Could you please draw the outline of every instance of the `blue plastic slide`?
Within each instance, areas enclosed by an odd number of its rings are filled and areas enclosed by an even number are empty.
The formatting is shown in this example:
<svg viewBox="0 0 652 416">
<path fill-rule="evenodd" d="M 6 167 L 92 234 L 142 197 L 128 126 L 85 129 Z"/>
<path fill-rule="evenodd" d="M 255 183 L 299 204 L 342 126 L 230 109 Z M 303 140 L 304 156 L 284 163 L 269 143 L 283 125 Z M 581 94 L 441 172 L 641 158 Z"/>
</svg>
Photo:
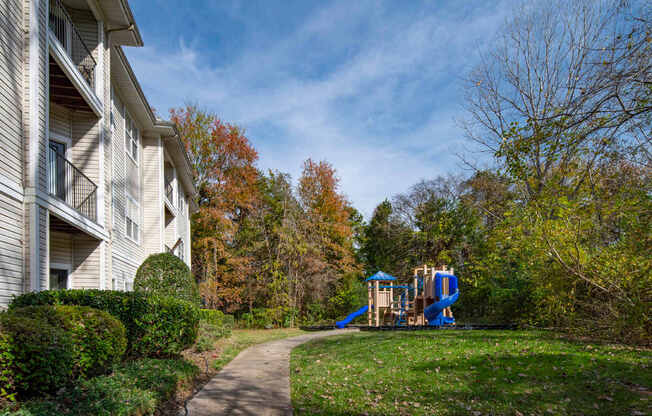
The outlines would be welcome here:
<svg viewBox="0 0 652 416">
<path fill-rule="evenodd" d="M 366 305 L 352 313 L 347 316 L 347 317 L 340 321 L 336 322 L 336 327 L 340 329 L 344 328 L 349 324 L 350 324 L 352 320 L 368 311 L 368 306 Z"/>
<path fill-rule="evenodd" d="M 454 294 L 445 297 L 439 301 L 434 303 L 426 308 L 425 308 L 424 312 L 424 316 L 428 321 L 429 326 L 441 326 L 447 324 L 451 324 L 455 322 L 453 318 L 444 317 L 442 312 L 446 308 L 450 306 L 458 300 L 459 296 L 459 289 Z"/>
<path fill-rule="evenodd" d="M 450 325 L 455 323 L 454 318 L 444 317 L 442 311 L 457 301 L 459 297 L 458 282 L 457 277 L 451 274 L 436 272 L 435 277 L 434 294 L 435 298 L 440 300 L 429 306 L 424 311 L 424 315 L 428 322 L 429 326 L 437 326 Z M 444 295 L 442 286 L 444 277 L 445 278 L 449 279 L 448 289 L 453 295 Z"/>
</svg>

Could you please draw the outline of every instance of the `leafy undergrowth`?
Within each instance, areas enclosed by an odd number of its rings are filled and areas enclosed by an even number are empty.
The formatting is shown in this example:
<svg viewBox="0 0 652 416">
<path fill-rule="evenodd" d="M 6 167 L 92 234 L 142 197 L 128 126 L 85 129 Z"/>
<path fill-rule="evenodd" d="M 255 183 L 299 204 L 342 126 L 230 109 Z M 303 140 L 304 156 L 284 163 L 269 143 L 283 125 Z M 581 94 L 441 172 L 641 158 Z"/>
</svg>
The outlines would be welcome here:
<svg viewBox="0 0 652 416">
<path fill-rule="evenodd" d="M 234 330 L 230 337 L 223 338 L 207 333 L 199 334 L 205 341 L 183 352 L 183 356 L 176 359 L 143 359 L 127 362 L 117 367 L 112 374 L 80 382 L 77 386 L 59 391 L 55 396 L 21 403 L 6 404 L 5 411 L 0 404 L 0 416 L 117 416 L 178 415 L 180 406 L 225 365 L 233 359 L 239 352 L 252 345 L 273 340 L 298 335 L 304 332 L 297 329 L 273 329 L 269 330 Z M 201 330 L 208 331 L 212 327 L 206 326 Z"/>
<path fill-rule="evenodd" d="M 602 345 L 568 340 L 547 332 L 531 331 L 417 331 L 413 332 L 375 332 L 324 338 L 300 346 L 293 351 L 291 362 L 291 382 L 293 403 L 296 414 L 362 415 L 647 415 L 652 411 L 652 351 L 616 345 Z"/>
<path fill-rule="evenodd" d="M 63 415 L 80 416 L 84 415 L 113 416 L 149 415 L 154 413 L 157 406 L 172 397 L 178 389 L 189 383 L 199 372 L 197 367 L 183 359 L 139 359 L 120 366 L 110 375 L 97 377 L 83 381 L 74 387 L 60 390 L 54 397 L 22 403 L 20 409 L 14 412 L 6 411 L 1 415 L 22 416 L 48 416 Z"/>
</svg>

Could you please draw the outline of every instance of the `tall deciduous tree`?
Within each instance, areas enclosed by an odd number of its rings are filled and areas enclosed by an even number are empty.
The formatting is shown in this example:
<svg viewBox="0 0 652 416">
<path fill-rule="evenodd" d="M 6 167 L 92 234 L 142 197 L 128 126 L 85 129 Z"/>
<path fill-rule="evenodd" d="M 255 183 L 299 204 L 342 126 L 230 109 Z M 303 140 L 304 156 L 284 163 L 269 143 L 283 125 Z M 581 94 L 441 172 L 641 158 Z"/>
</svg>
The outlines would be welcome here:
<svg viewBox="0 0 652 416">
<path fill-rule="evenodd" d="M 193 271 L 199 279 L 203 299 L 210 306 L 231 309 L 237 308 L 241 302 L 246 281 L 252 273 L 250 260 L 241 256 L 234 249 L 235 237 L 241 221 L 252 207 L 258 195 L 256 185 L 258 174 L 254 164 L 259 157 L 241 128 L 221 121 L 216 115 L 200 109 L 196 106 L 190 105 L 183 108 L 171 109 L 171 118 L 177 126 L 193 165 L 194 180 L 198 190 L 198 212 L 194 214 L 192 225 Z"/>
</svg>

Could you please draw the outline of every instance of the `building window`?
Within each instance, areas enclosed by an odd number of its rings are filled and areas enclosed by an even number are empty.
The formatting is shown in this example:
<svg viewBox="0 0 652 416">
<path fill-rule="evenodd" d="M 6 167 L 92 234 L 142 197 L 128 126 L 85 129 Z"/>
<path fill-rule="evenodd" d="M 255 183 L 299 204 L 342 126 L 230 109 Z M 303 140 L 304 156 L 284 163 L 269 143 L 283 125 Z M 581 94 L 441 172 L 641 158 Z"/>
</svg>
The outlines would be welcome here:
<svg viewBox="0 0 652 416">
<path fill-rule="evenodd" d="M 140 207 L 138 203 L 131 196 L 127 194 L 127 206 L 125 219 L 126 227 L 126 233 L 127 237 L 138 243 L 139 241 L 140 211 Z"/>
<path fill-rule="evenodd" d="M 139 133 L 138 129 L 127 112 L 125 110 L 125 148 L 126 152 L 137 165 L 138 162 L 138 153 Z"/>
<path fill-rule="evenodd" d="M 68 270 L 62 269 L 58 269 L 50 268 L 49 290 L 59 290 L 68 289 L 68 274 L 69 276 Z"/>
</svg>

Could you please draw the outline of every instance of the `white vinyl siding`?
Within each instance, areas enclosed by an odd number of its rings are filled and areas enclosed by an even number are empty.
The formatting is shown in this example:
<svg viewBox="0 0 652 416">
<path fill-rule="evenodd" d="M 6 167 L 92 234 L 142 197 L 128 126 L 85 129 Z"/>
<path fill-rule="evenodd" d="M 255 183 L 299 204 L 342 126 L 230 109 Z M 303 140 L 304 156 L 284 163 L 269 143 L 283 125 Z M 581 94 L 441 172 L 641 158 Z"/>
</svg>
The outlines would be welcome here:
<svg viewBox="0 0 652 416">
<path fill-rule="evenodd" d="M 142 224 L 142 242 L 145 253 L 145 256 L 162 252 L 164 219 L 164 211 L 163 166 L 162 155 L 163 157 L 162 141 L 157 137 L 144 137 L 142 140 L 142 156 L 141 160 L 143 175 L 143 185 L 142 189 L 143 199 L 142 207 L 143 211 Z"/>
<path fill-rule="evenodd" d="M 123 261 L 116 266 L 116 259 L 128 259 L 138 266 L 144 260 L 145 254 L 142 244 L 143 239 L 142 214 L 142 170 L 140 166 L 135 164 L 127 153 L 126 144 L 126 118 L 127 110 L 123 102 L 118 88 L 114 88 L 112 104 L 113 126 L 110 138 L 112 159 L 110 163 L 111 170 L 111 202 L 113 215 L 111 221 L 112 227 L 112 241 L 109 252 L 109 259 L 111 271 L 107 281 L 107 286 L 122 290 L 125 282 L 133 276 Z M 139 143 L 138 155 L 142 151 Z M 132 121 L 132 133 L 133 135 L 134 127 Z M 125 278 L 121 276 L 125 271 Z"/>
<path fill-rule="evenodd" d="M 23 273 L 23 251 L 22 247 L 23 235 L 23 204 L 16 200 L 0 192 L 0 303 L 0 308 L 5 307 L 10 303 L 12 295 L 20 295 L 23 291 L 23 281 L 22 277 Z"/>
<path fill-rule="evenodd" d="M 112 286 L 114 290 L 120 290 L 124 291 L 133 289 L 133 282 L 137 270 L 137 266 L 128 263 L 115 255 L 112 260 L 113 267 L 112 282 Z"/>
<path fill-rule="evenodd" d="M 22 183 L 22 94 L 23 58 L 22 54 L 24 34 L 22 30 L 22 0 L 5 0 L 0 12 L 0 41 L 0 57 L 2 61 L 0 68 L 0 174 L 17 183 Z"/>
<path fill-rule="evenodd" d="M 100 257 L 101 253 L 100 246 L 100 241 L 82 233 L 74 234 L 73 241 L 73 271 L 70 279 L 72 288 L 78 289 L 95 288 L 100 288 Z"/>
<path fill-rule="evenodd" d="M 70 266 L 73 264 L 73 252 L 72 250 L 73 246 L 71 234 L 62 232 L 50 231 L 50 263 L 64 264 Z"/>
</svg>

